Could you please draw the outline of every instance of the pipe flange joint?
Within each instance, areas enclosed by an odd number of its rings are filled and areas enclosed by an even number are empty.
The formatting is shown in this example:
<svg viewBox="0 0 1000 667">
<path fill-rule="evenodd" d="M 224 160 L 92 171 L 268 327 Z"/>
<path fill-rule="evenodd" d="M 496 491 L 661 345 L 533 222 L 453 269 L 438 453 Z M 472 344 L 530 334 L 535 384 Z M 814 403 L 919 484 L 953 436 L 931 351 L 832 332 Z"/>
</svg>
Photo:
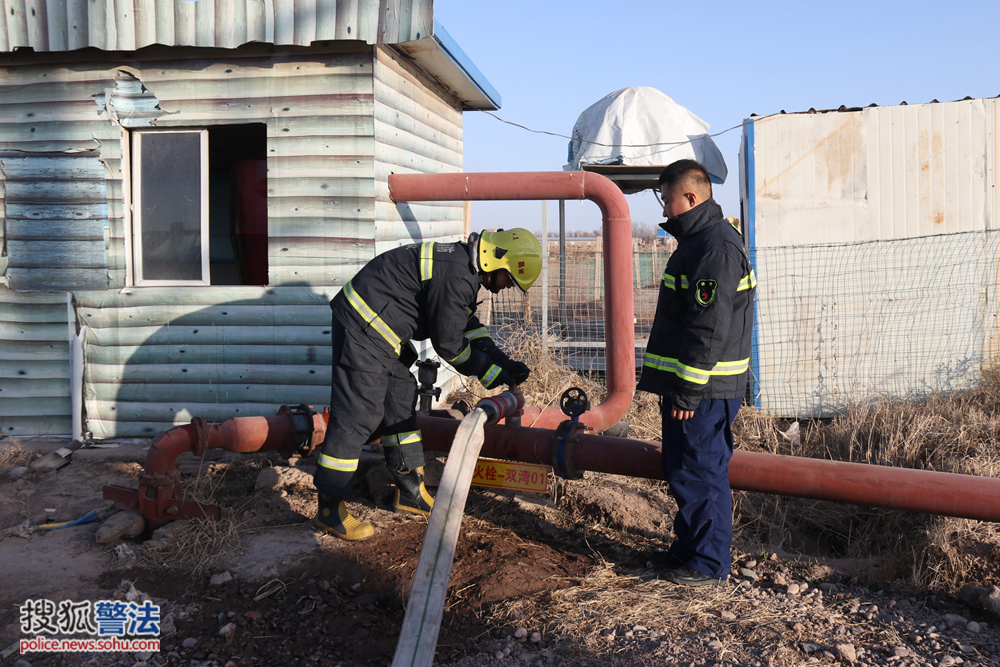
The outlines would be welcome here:
<svg viewBox="0 0 1000 667">
<path fill-rule="evenodd" d="M 573 419 L 561 422 L 556 431 L 556 442 L 552 450 L 552 466 L 554 474 L 564 479 L 581 479 L 583 474 L 575 465 L 572 454 L 573 445 L 577 443 L 579 434 L 587 431 L 586 425 Z"/>
<path fill-rule="evenodd" d="M 195 435 L 191 450 L 194 456 L 199 457 L 203 457 L 208 445 L 208 429 L 210 425 L 204 418 L 195 416 L 191 422 L 195 429 Z"/>
<path fill-rule="evenodd" d="M 312 405 L 304 404 L 293 407 L 282 405 L 279 409 L 277 415 L 287 417 L 289 425 L 289 435 L 288 442 L 279 451 L 286 459 L 295 454 L 307 457 L 316 446 L 313 441 L 314 425 Z"/>
</svg>

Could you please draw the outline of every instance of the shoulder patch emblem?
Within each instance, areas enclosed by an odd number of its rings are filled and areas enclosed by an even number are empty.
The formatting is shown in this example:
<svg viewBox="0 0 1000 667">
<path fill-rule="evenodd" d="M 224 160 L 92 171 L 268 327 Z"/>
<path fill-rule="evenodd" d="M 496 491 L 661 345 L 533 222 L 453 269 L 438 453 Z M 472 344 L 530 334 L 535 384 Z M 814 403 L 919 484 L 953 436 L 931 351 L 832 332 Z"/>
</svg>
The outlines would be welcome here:
<svg viewBox="0 0 1000 667">
<path fill-rule="evenodd" d="M 695 298 L 697 303 L 703 307 L 707 307 L 713 303 L 717 294 L 717 281 L 713 279 L 704 279 L 698 281 L 696 285 Z"/>
</svg>

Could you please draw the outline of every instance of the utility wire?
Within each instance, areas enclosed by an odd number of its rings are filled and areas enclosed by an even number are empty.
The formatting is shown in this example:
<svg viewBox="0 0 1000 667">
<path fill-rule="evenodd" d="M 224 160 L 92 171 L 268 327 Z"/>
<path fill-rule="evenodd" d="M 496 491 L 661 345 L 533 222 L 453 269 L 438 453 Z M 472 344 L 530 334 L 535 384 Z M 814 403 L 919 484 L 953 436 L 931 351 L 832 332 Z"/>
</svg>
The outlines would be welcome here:
<svg viewBox="0 0 1000 667">
<path fill-rule="evenodd" d="M 679 145 L 688 144 L 709 137 L 716 137 L 735 129 L 743 127 L 746 123 L 746 121 L 722 131 L 712 134 L 702 135 L 694 139 L 676 142 L 665 142 L 639 145 L 609 144 L 580 139 L 565 135 L 542 130 L 536 130 L 504 119 L 489 111 L 481 110 L 484 113 L 506 124 L 520 128 L 530 132 L 557 137 L 608 148 L 618 147 L 625 148 L 644 148 L 669 145 Z M 758 120 L 777 114 L 767 114 L 769 115 L 755 117 Z"/>
</svg>

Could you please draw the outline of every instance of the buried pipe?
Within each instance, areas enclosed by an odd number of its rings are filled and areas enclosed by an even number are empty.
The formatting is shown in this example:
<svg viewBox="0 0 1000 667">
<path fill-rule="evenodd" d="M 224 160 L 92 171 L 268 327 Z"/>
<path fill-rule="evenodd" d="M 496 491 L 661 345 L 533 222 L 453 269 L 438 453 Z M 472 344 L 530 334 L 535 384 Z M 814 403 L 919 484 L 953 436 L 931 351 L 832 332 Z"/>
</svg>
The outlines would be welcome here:
<svg viewBox="0 0 1000 667">
<path fill-rule="evenodd" d="M 574 200 L 588 199 L 595 202 L 601 210 L 604 248 L 606 365 L 608 394 L 601 403 L 581 416 L 580 421 L 600 432 L 609 429 L 623 418 L 633 398 L 635 387 L 634 305 L 632 265 L 632 225 L 627 202 L 621 190 L 609 179 L 596 173 L 579 172 L 522 172 L 431 174 L 391 174 L 388 180 L 392 202 L 499 200 Z M 565 418 L 558 407 L 526 407 L 521 419 L 524 424 L 538 428 L 556 428 Z"/>
<path fill-rule="evenodd" d="M 1000 522 L 1000 479 L 960 474 L 742 451 L 735 451 L 729 465 L 729 479 L 732 489 L 996 522 Z M 566 453 L 567 469 L 572 477 L 585 470 L 650 479 L 664 479 L 661 463 L 661 443 L 581 433 L 575 433 Z M 556 432 L 544 429 L 487 425 L 481 455 L 485 457 L 553 465 L 558 445 Z M 431 417 L 417 417 L 426 449 L 441 451 L 452 441 L 459 422 Z"/>
</svg>

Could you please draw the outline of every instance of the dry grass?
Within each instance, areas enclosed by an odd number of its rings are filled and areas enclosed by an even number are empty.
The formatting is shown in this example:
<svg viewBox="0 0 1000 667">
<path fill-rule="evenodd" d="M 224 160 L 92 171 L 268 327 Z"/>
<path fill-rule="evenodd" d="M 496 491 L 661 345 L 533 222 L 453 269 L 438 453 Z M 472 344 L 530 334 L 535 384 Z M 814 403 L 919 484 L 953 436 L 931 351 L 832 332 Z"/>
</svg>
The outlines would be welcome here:
<svg viewBox="0 0 1000 667">
<path fill-rule="evenodd" d="M 852 407 L 835 419 L 801 422 L 798 441 L 783 436 L 790 426 L 745 407 L 740 412 L 735 428 L 741 449 L 789 455 L 994 477 L 1000 475 L 1000 386 L 985 383 L 981 388 L 948 397 L 936 396 L 920 401 L 881 399 Z M 744 539 L 771 545 L 790 544 L 836 557 L 862 558 L 878 556 L 881 564 L 867 573 L 868 578 L 900 581 L 911 585 L 952 590 L 964 583 L 995 584 L 996 576 L 968 551 L 974 547 L 989 553 L 1000 537 L 993 523 L 740 492 L 734 493 L 735 524 Z"/>
<path fill-rule="evenodd" d="M 505 602 L 492 609 L 493 620 L 501 624 L 543 628 L 543 635 L 568 635 L 582 638 L 586 648 L 601 653 L 615 648 L 602 633 L 613 629 L 619 635 L 640 625 L 652 630 L 668 629 L 672 632 L 700 632 L 719 629 L 719 610 L 731 609 L 738 594 L 734 587 L 705 587 L 694 589 L 679 586 L 657 578 L 647 571 L 639 572 L 618 569 L 605 562 L 573 586 Z M 755 608 L 752 613 L 741 614 L 740 624 L 772 624 L 783 627 L 783 618 L 763 608 Z"/>
<path fill-rule="evenodd" d="M 136 551 L 136 564 L 146 567 L 166 567 L 194 574 L 204 574 L 213 570 L 226 561 L 240 545 L 245 529 L 245 521 L 237 519 L 253 497 L 245 491 L 253 488 L 253 483 L 261 467 L 261 458 L 236 458 L 224 465 L 204 464 L 198 474 L 184 481 L 184 497 L 206 503 L 219 504 L 223 509 L 220 518 L 195 520 L 178 525 L 169 531 L 169 537 L 157 546 L 144 546 Z"/>
<path fill-rule="evenodd" d="M 4 474 L 15 467 L 29 465 L 33 457 L 33 453 L 27 449 L 15 438 L 10 438 L 0 446 L 0 475 Z"/>
<path fill-rule="evenodd" d="M 526 406 L 558 406 L 562 393 L 571 387 L 578 387 L 584 390 L 592 404 L 600 402 L 606 392 L 605 387 L 592 379 L 581 375 L 570 368 L 560 363 L 556 357 L 543 354 L 539 333 L 524 328 L 513 327 L 504 332 L 503 338 L 506 342 L 503 350 L 512 358 L 526 363 L 531 370 L 530 378 L 519 388 L 524 392 Z M 469 379 L 466 383 L 464 389 L 473 403 L 484 397 L 498 394 L 502 389 L 487 390 L 476 380 Z"/>
</svg>

